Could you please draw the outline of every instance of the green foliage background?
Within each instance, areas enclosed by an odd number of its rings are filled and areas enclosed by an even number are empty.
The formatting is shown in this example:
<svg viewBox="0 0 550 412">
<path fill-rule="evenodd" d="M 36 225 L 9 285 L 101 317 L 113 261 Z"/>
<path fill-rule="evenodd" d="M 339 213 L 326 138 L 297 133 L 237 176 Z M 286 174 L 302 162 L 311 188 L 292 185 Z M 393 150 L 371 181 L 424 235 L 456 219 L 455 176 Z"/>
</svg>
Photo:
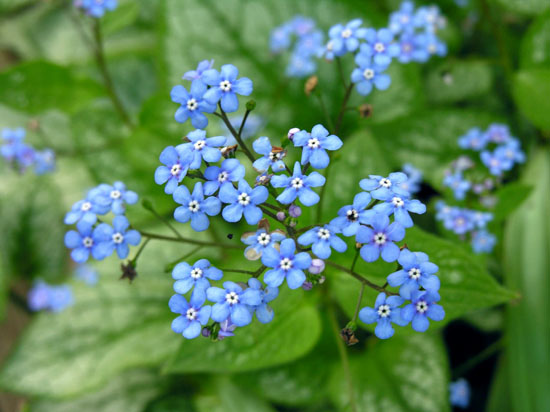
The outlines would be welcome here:
<svg viewBox="0 0 550 412">
<path fill-rule="evenodd" d="M 454 375 L 441 331 L 448 323 L 460 318 L 483 330 L 492 329 L 503 336 L 504 347 L 489 396 L 477 396 L 472 410 L 511 411 L 542 411 L 550 406 L 548 294 L 548 269 L 550 265 L 550 149 L 550 4 L 545 0 L 472 0 L 462 9 L 452 1 L 438 2 L 449 22 L 442 35 L 449 47 L 449 56 L 421 65 L 391 65 L 391 89 L 351 100 L 356 107 L 365 101 L 373 106 L 373 117 L 361 120 L 356 112 L 347 112 L 341 136 L 345 143 L 334 164 L 323 212 L 327 218 L 351 200 L 361 177 L 398 170 L 406 161 L 423 170 L 427 184 L 440 192 L 443 169 L 460 154 L 456 138 L 474 126 L 485 128 L 493 121 L 507 122 L 521 141 L 530 160 L 499 193 L 493 229 L 500 235 L 496 252 L 489 257 L 473 255 L 467 246 L 436 228 L 432 210 L 418 221 L 421 226 L 407 232 L 407 245 L 426 252 L 439 265 L 446 319 L 420 335 L 405 327 L 386 343 L 361 330 L 362 342 L 351 348 L 342 348 L 337 333 L 353 313 L 359 284 L 344 273 L 327 270 L 327 282 L 313 293 L 283 291 L 274 304 L 275 320 L 267 326 L 254 323 L 232 338 L 214 344 L 202 339 L 184 341 L 170 330 L 171 314 L 167 306 L 173 282 L 165 266 L 195 247 L 152 243 L 140 259 L 135 283 L 120 282 L 116 258 L 97 264 L 102 278 L 94 289 L 72 280 L 77 304 L 60 314 L 38 314 L 31 322 L 0 371 L 0 389 L 27 397 L 29 411 L 309 411 L 350 410 L 350 393 L 358 411 L 450 411 L 447 387 Z M 72 267 L 63 244 L 62 214 L 91 186 L 120 179 L 168 217 L 175 205 L 152 180 L 159 154 L 166 145 L 175 144 L 192 126 L 175 123 L 169 91 L 199 60 L 213 58 L 217 64 L 232 63 L 254 81 L 255 111 L 267 121 L 262 134 L 280 140 L 292 126 L 307 129 L 324 120 L 317 102 L 303 93 L 303 81 L 284 79 L 285 58 L 269 55 L 269 31 L 297 13 L 314 18 L 322 29 L 358 17 L 374 27 L 383 27 L 398 1 L 277 0 L 269 1 L 237 0 L 120 0 L 120 6 L 102 20 L 108 64 L 118 92 L 136 127 L 126 127 L 113 108 L 82 32 L 87 32 L 68 1 L 0 0 L 0 127 L 19 127 L 38 121 L 40 129 L 28 132 L 28 139 L 37 147 L 53 147 L 58 154 L 58 172 L 42 177 L 16 174 L 0 163 L 0 320 L 12 289 L 39 277 L 54 283 L 70 278 Z M 335 116 L 343 95 L 334 64 L 319 62 L 319 88 Z M 206 240 L 223 240 L 228 232 L 242 232 L 216 218 L 213 231 L 196 235 L 185 224 L 178 227 L 185 234 Z M 243 267 L 242 255 L 204 248 L 197 254 L 228 266 Z M 134 225 L 163 233 L 165 229 L 138 205 L 127 211 Z M 362 263 L 357 270 L 380 284 L 395 265 Z M 503 320 L 489 326 L 487 313 L 504 314 Z M 209 126 L 211 135 L 223 131 L 214 117 Z M 349 369 L 340 357 L 343 349 L 349 356 Z M 367 292 L 363 303 L 372 302 L 376 293 Z M 336 260 L 343 265 L 349 258 L 341 256 Z"/>
</svg>

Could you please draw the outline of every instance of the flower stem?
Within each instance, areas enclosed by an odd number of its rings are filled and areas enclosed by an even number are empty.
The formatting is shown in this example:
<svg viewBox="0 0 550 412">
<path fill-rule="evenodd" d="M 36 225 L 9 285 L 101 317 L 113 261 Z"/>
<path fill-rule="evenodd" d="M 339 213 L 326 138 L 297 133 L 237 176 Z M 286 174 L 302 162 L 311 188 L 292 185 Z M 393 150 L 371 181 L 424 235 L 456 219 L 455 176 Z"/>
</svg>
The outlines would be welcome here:
<svg viewBox="0 0 550 412">
<path fill-rule="evenodd" d="M 178 232 L 176 228 L 165 218 L 158 213 L 153 207 L 152 204 L 147 204 L 147 208 L 146 206 L 145 209 L 152 213 L 155 217 L 168 227 L 179 239 L 183 239 L 182 235 Z"/>
<path fill-rule="evenodd" d="M 349 274 L 365 285 L 375 290 L 380 292 L 384 292 L 389 295 L 398 295 L 397 293 L 391 292 L 386 291 L 383 287 L 376 284 L 366 279 L 361 275 L 357 273 L 352 270 L 328 260 L 324 261 L 328 265 L 340 270 Z"/>
<path fill-rule="evenodd" d="M 199 251 L 199 250 L 203 248 L 205 246 L 197 246 L 179 258 L 169 263 L 165 266 L 164 272 L 167 273 L 172 271 L 173 269 L 178 263 L 183 261 Z"/>
<path fill-rule="evenodd" d="M 241 137 L 242 137 L 242 132 L 243 130 L 248 117 L 251 111 L 247 109 L 244 116 L 243 117 L 241 124 L 238 131 L 238 136 Z"/>
<path fill-rule="evenodd" d="M 129 128 L 133 128 L 134 126 L 120 99 L 115 90 L 111 75 L 108 70 L 105 58 L 103 46 L 103 39 L 101 30 L 100 19 L 94 19 L 93 26 L 94 39 L 95 43 L 94 53 L 96 62 L 99 68 L 108 94 L 116 110 L 123 121 Z"/>
<path fill-rule="evenodd" d="M 226 114 L 219 104 L 220 113 L 214 112 L 213 114 L 221 118 L 224 123 L 230 132 L 237 141 L 241 149 L 249 159 L 252 163 L 256 160 L 242 139 L 240 135 L 234 128 L 231 124 Z"/>
<path fill-rule="evenodd" d="M 316 91 L 315 94 L 318 100 L 325 117 L 328 126 L 330 130 L 334 130 L 334 126 L 331 118 L 329 113 L 322 95 L 320 92 Z"/>
<path fill-rule="evenodd" d="M 145 248 L 151 239 L 152 238 L 146 238 L 144 242 L 141 245 L 133 259 L 131 261 L 132 266 L 136 267 L 136 263 L 138 259 L 142 252 Z"/>
<path fill-rule="evenodd" d="M 199 240 L 180 237 L 174 237 L 163 235 L 140 231 L 141 235 L 148 238 L 152 239 L 170 241 L 175 242 L 192 244 L 204 246 L 210 246 L 215 247 L 237 249 L 241 249 L 241 246 L 237 245 L 227 244 L 223 244 L 215 242 L 203 241 Z"/>
<path fill-rule="evenodd" d="M 263 272 L 266 268 L 266 266 L 262 264 L 256 271 L 252 271 L 236 269 L 219 269 L 224 272 L 231 273 L 241 273 L 250 275 L 255 278 L 259 277 Z"/>
</svg>

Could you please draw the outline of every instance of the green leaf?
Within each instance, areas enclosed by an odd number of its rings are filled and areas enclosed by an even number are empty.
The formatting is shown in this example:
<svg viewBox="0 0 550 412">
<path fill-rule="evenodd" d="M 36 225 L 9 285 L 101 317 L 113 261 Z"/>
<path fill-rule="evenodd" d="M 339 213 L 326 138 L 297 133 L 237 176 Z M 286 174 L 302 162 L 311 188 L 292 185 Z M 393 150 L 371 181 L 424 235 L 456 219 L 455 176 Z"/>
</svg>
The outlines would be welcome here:
<svg viewBox="0 0 550 412">
<path fill-rule="evenodd" d="M 479 309 L 494 306 L 508 301 L 518 296 L 499 285 L 493 277 L 488 274 L 484 266 L 470 253 L 460 246 L 414 227 L 406 231 L 405 242 L 411 251 L 421 251 L 428 254 L 430 261 L 439 266 L 438 276 L 441 282 L 440 294 L 441 299 L 440 303 L 445 310 L 446 316 L 442 322 L 430 322 L 430 328 L 440 328 L 452 320 Z M 361 283 L 346 273 L 329 268 L 328 281 L 340 305 L 349 317 L 353 316 Z M 356 271 L 380 286 L 384 284 L 387 276 L 396 270 L 395 263 L 390 264 L 379 261 L 367 264 L 360 259 Z M 373 305 L 378 292 L 367 287 L 362 302 L 362 307 Z M 406 328 L 396 327 L 396 334 L 411 332 L 411 327 Z M 359 322 L 360 325 L 370 330 L 374 329 L 372 325 L 368 326 Z"/>
<path fill-rule="evenodd" d="M 438 336 L 427 333 L 403 338 L 393 337 L 386 341 L 378 340 L 374 342 L 360 355 L 350 356 L 350 377 L 345 376 L 341 366 L 336 369 L 332 377 L 330 395 L 335 405 L 341 410 L 350 410 L 350 390 L 347 379 L 351 379 L 355 403 L 357 412 L 385 412 L 390 410 L 397 412 L 441 412 L 450 411 L 447 386 L 449 379 L 448 362 L 442 341 Z"/>
<path fill-rule="evenodd" d="M 550 69 L 529 69 L 520 71 L 515 74 L 513 82 L 513 93 L 516 104 L 525 117 L 531 121 L 535 126 L 544 130 L 550 130 L 550 116 L 547 115 L 550 113 L 550 99 L 547 98 L 550 94 Z"/>
<path fill-rule="evenodd" d="M 434 103 L 446 103 L 458 101 L 463 101 L 474 97 L 483 96 L 491 89 L 493 80 L 491 68 L 486 63 L 475 61 L 455 61 L 442 63 L 436 68 L 430 71 L 427 76 L 425 81 L 427 98 Z"/>
<path fill-rule="evenodd" d="M 519 182 L 515 182 L 513 183 L 507 184 L 497 191 L 496 194 L 498 201 L 493 212 L 495 220 L 499 221 L 504 219 L 518 208 L 519 208 L 532 192 L 533 187 L 532 185 Z"/>
<path fill-rule="evenodd" d="M 172 373 L 211 372 L 236 372 L 256 370 L 293 361 L 309 352 L 318 340 L 321 330 L 320 319 L 317 310 L 309 304 L 300 302 L 304 300 L 303 290 L 289 291 L 286 287 L 281 290 L 280 296 L 271 305 L 275 313 L 275 319 L 270 324 L 262 324 L 256 320 L 250 325 L 242 329 L 237 329 L 235 336 L 212 344 L 207 344 L 200 340 L 184 341 L 175 355 L 166 365 L 165 372 Z"/>
<path fill-rule="evenodd" d="M 101 20 L 101 27 L 103 34 L 107 36 L 135 23 L 139 15 L 139 4 L 134 1 L 122 1 L 115 10 L 107 13 L 105 15 Z"/>
<path fill-rule="evenodd" d="M 82 107 L 89 101 L 101 94 L 102 87 L 90 79 L 78 77 L 73 70 L 46 62 L 36 61 L 21 64 L 0 73 L 0 100 L 13 108 L 32 114 L 39 113 L 51 108 L 57 108 L 64 111 L 73 112 Z"/>
<path fill-rule="evenodd" d="M 543 12 L 550 7 L 550 3 L 545 0 L 491 0 L 496 3 L 508 11 L 515 12 L 527 15 L 536 15 Z"/>
<path fill-rule="evenodd" d="M 548 349 L 550 344 L 547 324 L 550 296 L 548 285 L 548 269 L 550 265 L 550 216 L 548 212 L 548 199 L 550 199 L 550 153 L 548 148 L 540 148 L 528 164 L 522 182 L 536 185 L 529 198 L 508 220 L 505 230 L 504 261 L 505 280 L 508 287 L 519 291 L 521 298 L 517 303 L 506 308 L 508 317 L 506 327 L 507 344 L 505 353 L 507 378 L 512 404 L 514 410 L 544 410 L 550 403 L 550 374 L 546 366 L 550 360 Z"/>
<path fill-rule="evenodd" d="M 528 68 L 543 67 L 550 68 L 550 10 L 536 19 L 531 25 L 522 40 L 520 52 L 521 66 L 524 69 Z"/>
<path fill-rule="evenodd" d="M 119 281 L 118 258 L 110 258 L 99 264 L 101 279 L 97 287 L 89 287 L 77 281 L 73 285 L 75 304 L 60 314 L 44 313 L 38 315 L 24 334 L 15 350 L 4 365 L 0 373 L 0 388 L 32 396 L 61 398 L 75 396 L 100 387 L 122 371 L 132 367 L 160 365 L 175 351 L 182 338 L 172 332 L 170 326 L 173 316 L 166 304 L 172 294 L 172 279 L 158 270 L 182 252 L 182 247 L 152 242 L 141 255 L 138 267 L 139 277 L 131 284 Z"/>
<path fill-rule="evenodd" d="M 147 370 L 130 370 L 110 380 L 108 384 L 103 387 L 99 390 L 75 399 L 71 399 L 62 401 L 48 400 L 38 400 L 31 403 L 29 412 L 49 412 L 53 411 L 60 412 L 95 412 L 99 411 L 104 412 L 139 412 L 143 411 L 148 402 L 159 394 L 163 388 L 166 379 L 159 376 L 155 372 Z"/>
</svg>

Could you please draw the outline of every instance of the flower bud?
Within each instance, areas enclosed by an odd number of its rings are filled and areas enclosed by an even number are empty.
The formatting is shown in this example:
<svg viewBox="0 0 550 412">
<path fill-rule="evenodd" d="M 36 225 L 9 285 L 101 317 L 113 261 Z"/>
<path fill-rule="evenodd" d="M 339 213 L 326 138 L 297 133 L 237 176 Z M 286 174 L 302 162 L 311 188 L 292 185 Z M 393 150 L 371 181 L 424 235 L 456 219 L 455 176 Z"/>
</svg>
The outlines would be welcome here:
<svg viewBox="0 0 550 412">
<path fill-rule="evenodd" d="M 297 222 L 295 218 L 291 218 L 289 225 L 289 226 L 293 228 L 297 226 Z"/>
<path fill-rule="evenodd" d="M 289 215 L 294 218 L 301 216 L 302 212 L 301 208 L 299 206 L 292 204 L 289 208 Z"/>
<path fill-rule="evenodd" d="M 279 221 L 284 221 L 286 217 L 285 213 L 282 211 L 278 211 L 280 212 L 277 212 L 276 216 Z"/>
<path fill-rule="evenodd" d="M 367 118 L 371 117 L 372 113 L 372 105 L 368 104 L 365 103 L 365 104 L 360 105 L 358 109 L 361 118 Z"/>
<path fill-rule="evenodd" d="M 312 289 L 313 287 L 313 286 L 312 282 L 306 281 L 301 286 L 303 290 L 308 291 Z"/>
<path fill-rule="evenodd" d="M 252 99 L 246 102 L 246 110 L 251 111 L 255 109 L 256 105 L 256 101 Z"/>
<path fill-rule="evenodd" d="M 287 135 L 288 139 L 292 141 L 294 134 L 295 134 L 301 130 L 298 128 L 291 128 L 288 133 Z"/>
<path fill-rule="evenodd" d="M 211 333 L 210 329 L 207 327 L 203 327 L 201 331 L 201 335 L 204 337 L 210 337 Z"/>
<path fill-rule="evenodd" d="M 309 273 L 317 275 L 324 271 L 325 267 L 325 264 L 323 260 L 319 259 L 313 259 L 309 268 L 308 269 Z"/>
<path fill-rule="evenodd" d="M 310 96 L 310 95 L 315 89 L 318 83 L 318 77 L 315 75 L 311 75 L 307 80 L 304 87 L 304 91 L 306 95 L 306 96 Z"/>
</svg>

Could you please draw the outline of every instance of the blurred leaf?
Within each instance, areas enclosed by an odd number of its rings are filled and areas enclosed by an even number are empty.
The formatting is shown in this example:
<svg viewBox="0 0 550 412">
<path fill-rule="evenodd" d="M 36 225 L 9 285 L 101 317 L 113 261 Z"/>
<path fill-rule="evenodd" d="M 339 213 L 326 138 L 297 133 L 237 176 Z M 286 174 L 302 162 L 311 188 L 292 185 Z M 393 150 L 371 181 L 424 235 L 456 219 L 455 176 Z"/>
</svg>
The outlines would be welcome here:
<svg viewBox="0 0 550 412">
<path fill-rule="evenodd" d="M 427 333 L 403 338 L 394 337 L 386 341 L 381 340 L 371 341 L 369 347 L 360 355 L 353 355 L 349 358 L 351 377 L 345 377 L 341 366 L 335 370 L 331 382 L 330 396 L 340 410 L 349 410 L 350 392 L 347 382 L 351 378 L 356 408 L 356 412 L 384 412 L 388 411 L 403 412 L 439 412 L 450 411 L 447 388 L 449 377 L 447 356 L 441 339 L 435 335 Z"/>
<path fill-rule="evenodd" d="M 473 127 L 485 128 L 492 122 L 496 120 L 494 115 L 479 111 L 456 109 L 451 110 L 441 109 L 435 109 L 419 113 L 381 125 L 372 125 L 372 131 L 375 139 L 382 151 L 384 158 L 392 169 L 399 170 L 404 163 L 410 163 L 423 172 L 425 179 L 436 188 L 441 187 L 445 168 L 462 153 L 457 143 L 459 137 Z"/>
<path fill-rule="evenodd" d="M 107 36 L 135 23 L 139 15 L 139 4 L 134 1 L 122 1 L 114 11 L 106 13 L 104 17 L 101 20 L 101 27 L 103 34 Z"/>
<path fill-rule="evenodd" d="M 76 396 L 104 385 L 114 376 L 128 368 L 142 366 L 155 366 L 164 362 L 176 349 L 182 338 L 173 333 L 170 328 L 173 315 L 168 308 L 167 303 L 171 295 L 172 279 L 158 270 L 181 253 L 183 246 L 152 242 L 142 253 L 138 266 L 139 277 L 131 285 L 120 281 L 116 258 L 110 258 L 100 263 L 101 282 L 95 287 L 89 287 L 77 281 L 73 285 L 75 305 L 58 314 L 46 313 L 39 314 L 24 334 L 14 352 L 3 366 L 0 375 L 0 388 L 28 395 L 58 398 Z"/>
<path fill-rule="evenodd" d="M 4 256 L 0 252 L 0 323 L 3 322 L 5 316 L 7 296 L 8 294 L 10 277 L 5 264 L 4 263 Z"/>
<path fill-rule="evenodd" d="M 150 403 L 144 411 L 145 412 L 195 412 L 192 401 L 190 399 L 187 393 L 182 393 L 179 395 L 169 395 L 155 400 Z"/>
<path fill-rule="evenodd" d="M 550 10 L 537 18 L 531 25 L 522 40 L 520 53 L 521 61 L 521 65 L 522 69 L 540 67 L 550 67 Z"/>
<path fill-rule="evenodd" d="M 45 62 L 36 61 L 34 62 L 27 62 L 0 73 L 0 100 L 11 107 L 29 113 L 39 113 L 51 108 L 57 108 L 69 112 L 73 112 L 84 106 L 88 101 L 100 95 L 103 87 L 89 79 L 78 77 L 71 69 Z"/>
<path fill-rule="evenodd" d="M 545 0 L 491 0 L 494 2 L 499 4 L 500 6 L 509 11 L 529 15 L 535 15 L 539 14 L 543 12 L 550 7 L 550 3 Z"/>
<path fill-rule="evenodd" d="M 250 325 L 242 329 L 237 329 L 234 336 L 215 343 L 207 344 L 202 340 L 183 341 L 178 352 L 166 365 L 165 372 L 172 373 L 211 372 L 233 372 L 255 370 L 286 363 L 299 358 L 309 352 L 318 340 L 321 330 L 320 318 L 316 309 L 308 303 L 299 303 L 304 300 L 302 290 L 291 291 L 282 285 L 280 295 L 271 305 L 275 313 L 275 319 L 270 324 L 262 324 L 256 320 Z"/>
<path fill-rule="evenodd" d="M 492 88 L 492 71 L 487 63 L 476 61 L 454 61 L 443 63 L 428 73 L 425 83 L 426 85 L 426 93 L 429 100 L 435 103 L 446 103 L 465 100 L 470 98 L 484 95 Z"/>
<path fill-rule="evenodd" d="M 159 377 L 157 373 L 147 370 L 130 370 L 110 380 L 109 383 L 99 390 L 75 399 L 71 399 L 62 401 L 46 400 L 39 400 L 31 403 L 29 412 L 99 412 L 141 412 L 149 401 L 160 393 L 164 384 L 165 378 Z"/>
<path fill-rule="evenodd" d="M 538 410 L 543 411 L 550 403 L 550 373 L 547 367 L 550 355 L 548 351 L 549 340 L 547 316 L 550 310 L 549 304 L 548 271 L 550 264 L 550 216 L 548 212 L 548 202 L 550 198 L 550 153 L 547 148 L 538 151 L 528 165 L 522 180 L 528 184 L 534 184 L 534 190 L 525 203 L 510 217 L 505 230 L 504 261 L 505 279 L 507 286 L 519 291 L 522 299 L 514 305 L 508 307 L 508 319 L 506 327 L 507 344 L 505 355 L 507 363 L 507 379 L 513 407 L 516 411 Z"/>
<path fill-rule="evenodd" d="M 516 104 L 525 117 L 531 121 L 535 126 L 544 130 L 550 130 L 550 116 L 547 115 L 550 113 L 550 99 L 547 97 L 550 96 L 550 69 L 531 69 L 527 70 L 523 70 L 515 74 L 513 86 L 513 93 Z"/>
<path fill-rule="evenodd" d="M 195 398 L 195 407 L 197 412 L 275 412 L 275 410 L 264 400 L 252 394 L 244 388 L 238 386 L 238 384 L 233 382 L 230 377 L 218 377 L 208 384 L 206 391 Z"/>
<path fill-rule="evenodd" d="M 461 246 L 428 233 L 419 228 L 415 227 L 407 230 L 404 241 L 412 251 L 421 251 L 428 254 L 430 261 L 439 266 L 438 276 L 441 282 L 440 294 L 441 298 L 440 304 L 444 307 L 446 315 L 442 322 L 430 322 L 430 328 L 440 328 L 452 320 L 460 317 L 477 309 L 489 307 L 506 302 L 514 298 L 515 294 L 499 285 L 479 261 Z M 339 303 L 349 317 L 353 316 L 361 283 L 346 273 L 327 267 L 330 273 L 327 277 Z M 386 263 L 379 261 L 372 263 L 363 263 L 360 258 L 356 271 L 375 283 L 381 286 L 385 283 L 387 276 L 396 270 L 395 263 Z M 367 287 L 362 302 L 362 307 L 373 305 L 378 292 Z M 411 330 L 410 324 L 407 328 L 396 327 L 396 335 L 400 333 L 406 333 Z M 373 325 L 358 323 L 369 330 L 373 330 Z"/>
<path fill-rule="evenodd" d="M 27 5 L 33 3 L 33 0 L 0 0 L 0 12 L 2 13 L 16 9 Z"/>
<path fill-rule="evenodd" d="M 513 182 L 505 185 L 495 193 L 498 199 L 498 202 L 493 212 L 495 220 L 501 220 L 505 218 L 521 206 L 531 193 L 533 188 L 532 184 L 527 184 L 519 182 Z"/>
</svg>

